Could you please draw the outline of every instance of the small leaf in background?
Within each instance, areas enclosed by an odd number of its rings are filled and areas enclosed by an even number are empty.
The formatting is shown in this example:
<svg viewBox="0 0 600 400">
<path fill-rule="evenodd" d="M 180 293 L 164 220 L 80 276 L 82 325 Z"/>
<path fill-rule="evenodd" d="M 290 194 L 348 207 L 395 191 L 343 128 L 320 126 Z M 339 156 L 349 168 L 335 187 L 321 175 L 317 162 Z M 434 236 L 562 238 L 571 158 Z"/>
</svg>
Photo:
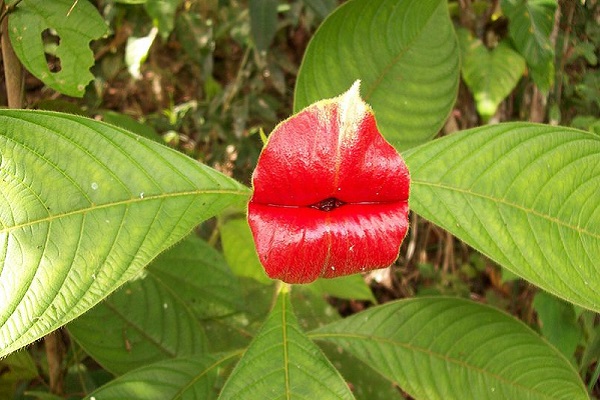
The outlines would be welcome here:
<svg viewBox="0 0 600 400">
<path fill-rule="evenodd" d="M 164 144 L 162 137 L 158 133 L 151 125 L 140 122 L 127 115 L 109 110 L 105 110 L 100 112 L 103 121 L 107 123 L 115 125 L 141 136 L 159 143 Z"/>
<path fill-rule="evenodd" d="M 494 308 L 463 299 L 435 297 L 398 301 L 371 308 L 311 332 L 309 337 L 337 345 L 357 357 L 418 400 L 481 399 L 589 399 L 587 393 L 577 373 L 565 357 L 519 320 Z"/>
<path fill-rule="evenodd" d="M 528 63 L 533 80 L 542 91 L 547 92 L 552 87 L 554 79 L 554 50 L 551 45 L 550 38 L 554 23 L 554 16 L 557 5 L 557 0 L 501 0 L 501 8 L 509 20 L 509 34 L 518 50 Z"/>
<path fill-rule="evenodd" d="M 462 74 L 465 82 L 473 94 L 478 112 L 484 121 L 488 121 L 496 112 L 499 105 L 512 91 L 516 86 L 526 68 L 525 61 L 521 55 L 515 51 L 506 42 L 500 42 L 494 49 L 489 49 L 478 39 L 472 38 L 467 30 L 460 30 L 459 39 L 463 42 L 461 48 L 465 50 L 462 55 Z"/>
<path fill-rule="evenodd" d="M 341 299 L 356 300 L 365 300 L 375 303 L 377 302 L 369 286 L 365 281 L 362 275 L 357 274 L 347 276 L 328 279 L 318 279 L 314 282 L 307 285 L 307 287 L 319 294 L 333 296 Z"/>
<path fill-rule="evenodd" d="M 183 47 L 188 56 L 197 64 L 202 67 L 202 77 L 206 80 L 205 85 L 209 85 L 211 81 L 212 83 L 217 84 L 211 74 L 213 67 L 213 59 L 211 56 L 215 46 L 213 27 L 213 20 L 203 18 L 199 15 L 194 13 L 178 13 L 175 28 L 177 38 Z M 207 89 L 207 96 L 211 91 Z"/>
<path fill-rule="evenodd" d="M 180 300 L 193 310 L 196 316 L 201 319 L 218 318 L 239 311 L 244 305 L 240 296 L 241 291 L 240 284 L 229 268 L 222 254 L 207 243 L 194 235 L 190 236 L 172 248 L 158 256 L 147 268 L 149 274 L 175 293 Z"/>
<path fill-rule="evenodd" d="M 303 0 L 306 5 L 321 19 L 325 19 L 338 5 L 337 0 Z"/>
<path fill-rule="evenodd" d="M 173 150 L 105 123 L 67 114 L 18 110 L 0 110 L 0 208 L 6 211 L 0 217 L 0 270 L 0 358 L 30 343 L 82 314 L 141 271 L 153 258 L 188 234 L 193 227 L 229 206 L 247 198 L 248 189 L 231 179 Z"/>
<path fill-rule="evenodd" d="M 596 255 L 600 254 L 600 218 L 598 196 L 600 184 L 600 136 L 569 128 L 522 123 L 506 123 L 464 131 L 438 139 L 406 153 L 405 158 L 412 176 L 410 206 L 415 212 L 447 230 L 498 263 L 532 283 L 561 298 L 594 311 L 600 311 L 600 267 Z"/>
<path fill-rule="evenodd" d="M 373 107 L 380 130 L 389 142 L 399 149 L 406 149 L 424 142 L 436 135 L 453 107 L 457 94 L 459 79 L 459 47 L 449 15 L 447 1 L 443 0 L 422 1 L 371 0 L 346 2 L 332 13 L 319 28 L 308 45 L 298 75 L 295 91 L 294 108 L 296 112 L 321 99 L 333 97 L 346 90 L 357 79 L 362 80 L 362 94 L 365 101 Z"/>
<path fill-rule="evenodd" d="M 154 26 L 150 31 L 147 36 L 141 37 L 136 37 L 132 36 L 128 37 L 125 53 L 125 61 L 127 65 L 129 73 L 131 74 L 134 79 L 141 79 L 141 72 L 140 70 L 141 66 L 145 61 L 148 55 L 150 48 L 156 37 L 159 29 Z"/>
<path fill-rule="evenodd" d="M 185 399 L 212 400 L 217 398 L 218 383 L 223 369 L 236 358 L 236 354 L 227 354 L 223 355 L 208 355 L 173 359 L 159 362 L 139 368 L 115 379 L 84 398 L 88 400 L 96 399 L 109 400 L 136 399 L 146 399 L 166 400 Z"/>
<path fill-rule="evenodd" d="M 279 1 L 277 0 L 249 0 L 249 10 L 252 36 L 257 50 L 262 54 L 267 51 L 275 36 L 277 29 L 277 8 Z"/>
<path fill-rule="evenodd" d="M 245 352 L 226 382 L 218 400 L 238 399 L 289 398 L 350 399 L 354 398 L 345 381 L 316 345 L 307 338 L 300 328 L 291 307 L 290 296 L 285 287 L 280 293 L 276 303 L 261 329 Z"/>
<path fill-rule="evenodd" d="M 533 302 L 533 307 L 537 314 L 541 332 L 544 337 L 559 350 L 570 360 L 575 364 L 575 351 L 580 341 L 582 334 L 581 329 L 577 321 L 575 310 L 573 305 L 547 293 L 542 291 L 538 291 L 535 296 Z"/>
<path fill-rule="evenodd" d="M 108 32 L 107 26 L 97 9 L 89 1 L 79 1 L 73 8 L 73 0 L 23 0 L 9 16 L 9 34 L 12 46 L 21 62 L 26 69 L 54 90 L 73 97 L 82 97 L 86 86 L 94 77 L 89 70 L 94 64 L 94 56 L 89 46 L 91 41 L 100 38 Z M 46 60 L 43 39 L 43 33 L 51 30 L 57 33 L 59 42 L 54 52 L 60 63 L 60 70 L 56 72 L 51 71 Z"/>
<path fill-rule="evenodd" d="M 38 376 L 38 371 L 35 363 L 29 352 L 25 351 L 19 351 L 11 354 L 0 361 L 0 399 L 12 399 L 15 395 L 17 386 L 21 383 L 34 378 Z"/>
<path fill-rule="evenodd" d="M 163 40 L 167 40 L 168 37 L 173 30 L 175 25 L 175 17 L 177 9 L 182 0 L 148 0 L 144 3 L 148 15 L 152 18 L 155 28 L 156 26 Z"/>
<path fill-rule="evenodd" d="M 257 255 L 249 226 L 245 218 L 236 218 L 228 220 L 220 226 L 221 239 L 224 256 L 234 274 L 238 276 L 251 278 L 264 284 L 271 284 L 274 282 L 265 273 Z"/>
</svg>

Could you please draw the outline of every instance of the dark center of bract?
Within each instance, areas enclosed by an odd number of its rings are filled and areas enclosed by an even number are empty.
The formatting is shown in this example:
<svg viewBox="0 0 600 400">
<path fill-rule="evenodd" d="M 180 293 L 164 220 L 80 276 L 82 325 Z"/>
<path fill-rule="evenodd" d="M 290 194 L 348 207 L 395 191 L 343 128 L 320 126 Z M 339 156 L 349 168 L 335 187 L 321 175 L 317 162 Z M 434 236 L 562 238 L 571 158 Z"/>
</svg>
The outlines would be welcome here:
<svg viewBox="0 0 600 400">
<path fill-rule="evenodd" d="M 345 204 L 345 203 L 337 199 L 332 197 L 333 198 L 328 198 L 312 205 L 310 207 L 314 208 L 321 211 L 329 212 Z"/>
</svg>

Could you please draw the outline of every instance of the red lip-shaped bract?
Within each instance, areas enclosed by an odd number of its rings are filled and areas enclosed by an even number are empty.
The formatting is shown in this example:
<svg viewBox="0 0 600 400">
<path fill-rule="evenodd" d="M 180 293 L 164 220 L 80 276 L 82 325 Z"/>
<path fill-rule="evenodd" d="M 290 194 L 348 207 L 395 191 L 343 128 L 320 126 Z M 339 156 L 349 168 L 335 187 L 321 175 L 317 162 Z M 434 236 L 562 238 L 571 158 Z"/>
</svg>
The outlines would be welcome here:
<svg viewBox="0 0 600 400">
<path fill-rule="evenodd" d="M 260 156 L 253 177 L 254 192 L 248 207 L 248 218 L 260 260 L 269 277 L 291 283 L 309 283 L 320 277 L 330 278 L 390 266 L 398 256 L 400 245 L 407 232 L 408 218 L 409 173 L 400 155 L 382 136 L 378 130 L 372 110 L 359 96 L 359 81 L 349 91 L 336 98 L 319 101 L 279 124 L 274 130 Z"/>
</svg>

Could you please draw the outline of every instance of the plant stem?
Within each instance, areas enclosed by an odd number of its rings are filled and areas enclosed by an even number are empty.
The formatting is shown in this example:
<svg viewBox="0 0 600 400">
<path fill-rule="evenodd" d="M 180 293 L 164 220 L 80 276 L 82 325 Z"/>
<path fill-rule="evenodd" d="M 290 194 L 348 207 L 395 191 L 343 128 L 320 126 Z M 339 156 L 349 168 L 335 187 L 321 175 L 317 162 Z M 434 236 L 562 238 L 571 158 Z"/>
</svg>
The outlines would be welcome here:
<svg viewBox="0 0 600 400">
<path fill-rule="evenodd" d="M 48 364 L 48 368 L 50 388 L 51 393 L 58 395 L 64 394 L 64 378 L 62 370 L 63 352 L 63 348 L 61 331 L 57 330 L 46 336 L 45 337 L 44 342 Z"/>
<path fill-rule="evenodd" d="M 5 78 L 8 106 L 10 108 L 22 108 L 23 104 L 24 85 L 23 70 L 22 66 L 13 49 L 8 33 L 8 20 L 6 16 L 10 8 L 4 6 L 4 2 L 0 0 L 0 9 L 3 9 L 0 31 L 1 38 L 0 39 L 2 51 L 2 56 L 5 72 Z M 15 3 L 12 8 L 17 5 Z"/>
</svg>

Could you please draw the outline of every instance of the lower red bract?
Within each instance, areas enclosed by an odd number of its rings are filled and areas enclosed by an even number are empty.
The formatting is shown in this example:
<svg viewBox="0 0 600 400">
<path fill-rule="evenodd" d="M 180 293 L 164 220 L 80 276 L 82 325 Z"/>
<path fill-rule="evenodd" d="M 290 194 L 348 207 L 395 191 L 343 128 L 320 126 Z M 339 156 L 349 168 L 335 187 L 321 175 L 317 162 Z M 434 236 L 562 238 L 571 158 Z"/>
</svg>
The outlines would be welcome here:
<svg viewBox="0 0 600 400">
<path fill-rule="evenodd" d="M 400 245 L 406 233 L 408 225 L 407 217 L 408 207 L 407 203 L 373 204 L 348 204 L 327 212 L 308 207 L 275 207 L 249 203 L 249 222 L 253 232 L 259 257 L 269 277 L 291 283 L 304 283 L 311 282 L 320 277 L 331 278 L 389 266 L 397 259 Z"/>
<path fill-rule="evenodd" d="M 372 110 L 359 98 L 357 82 L 348 92 L 336 98 L 319 101 L 286 120 L 275 128 L 262 152 L 253 175 L 254 192 L 248 207 L 248 219 L 261 263 L 270 277 L 290 283 L 309 283 L 320 277 L 331 278 L 389 266 L 395 261 L 408 226 L 409 173 L 400 155 L 383 137 L 378 130 Z"/>
</svg>

